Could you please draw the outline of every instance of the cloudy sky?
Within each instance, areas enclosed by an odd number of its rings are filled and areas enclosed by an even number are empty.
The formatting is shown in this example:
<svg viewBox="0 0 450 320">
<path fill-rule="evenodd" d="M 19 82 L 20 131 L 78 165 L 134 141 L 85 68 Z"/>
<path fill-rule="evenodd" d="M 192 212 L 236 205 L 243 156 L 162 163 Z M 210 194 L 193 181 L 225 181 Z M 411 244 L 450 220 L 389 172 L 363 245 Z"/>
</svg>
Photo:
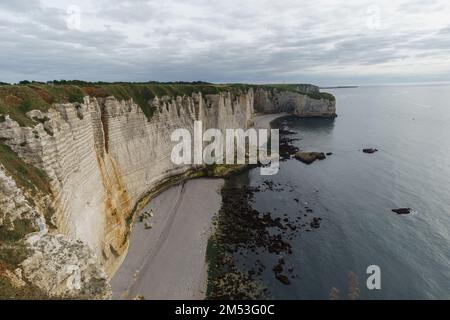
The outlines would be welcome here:
<svg viewBox="0 0 450 320">
<path fill-rule="evenodd" d="M 450 0 L 351 0 L 341 1 L 319 0 L 129 0 L 0 0 L 0 81 L 15 82 L 25 79 L 34 80 L 71 79 L 114 81 L 148 81 L 201 80 L 215 82 L 248 82 L 257 83 L 280 82 L 308 82 L 323 85 L 450 81 Z"/>
</svg>

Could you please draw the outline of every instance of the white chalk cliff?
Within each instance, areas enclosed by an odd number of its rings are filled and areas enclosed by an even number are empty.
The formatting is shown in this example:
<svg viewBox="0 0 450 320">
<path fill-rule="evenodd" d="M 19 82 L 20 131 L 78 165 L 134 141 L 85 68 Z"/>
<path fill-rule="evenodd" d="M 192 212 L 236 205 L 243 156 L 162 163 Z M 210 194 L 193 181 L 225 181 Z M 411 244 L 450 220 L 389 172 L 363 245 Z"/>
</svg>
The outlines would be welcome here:
<svg viewBox="0 0 450 320">
<path fill-rule="evenodd" d="M 255 91 L 255 103 L 258 111 L 271 113 L 278 112 L 284 112 L 294 114 L 303 117 L 336 117 L 336 109 L 335 100 L 322 97 L 315 98 L 314 95 L 318 91 L 312 91 L 310 95 L 290 91 L 270 90 L 260 88 Z"/>
<path fill-rule="evenodd" d="M 170 158 L 174 143 L 170 141 L 171 133 L 178 128 L 185 128 L 192 132 L 194 120 L 203 120 L 203 130 L 210 128 L 247 128 L 251 125 L 256 103 L 259 110 L 274 112 L 285 111 L 304 116 L 335 116 L 335 102 L 324 99 L 314 99 L 298 93 L 286 92 L 275 93 L 262 90 L 249 90 L 240 94 L 226 92 L 211 95 L 193 94 L 189 96 L 156 98 L 149 102 L 156 112 L 148 119 L 139 106 L 132 101 L 119 101 L 113 97 L 101 99 L 85 97 L 83 103 L 54 104 L 47 112 L 31 111 L 27 115 L 36 121 L 35 127 L 22 127 L 15 121 L 7 116 L 0 124 L 0 140 L 14 151 L 24 161 L 42 170 L 48 178 L 51 192 L 47 194 L 41 192 L 26 195 L 29 191 L 17 185 L 4 167 L 0 165 L 0 227 L 14 229 L 14 221 L 18 219 L 29 219 L 36 231 L 27 235 L 25 240 L 30 251 L 28 258 L 22 262 L 17 273 L 24 279 L 34 284 L 48 294 L 60 297 L 110 298 L 110 289 L 107 279 L 119 266 L 126 251 L 133 213 L 140 200 L 163 185 L 198 169 L 195 165 L 174 165 Z"/>
</svg>

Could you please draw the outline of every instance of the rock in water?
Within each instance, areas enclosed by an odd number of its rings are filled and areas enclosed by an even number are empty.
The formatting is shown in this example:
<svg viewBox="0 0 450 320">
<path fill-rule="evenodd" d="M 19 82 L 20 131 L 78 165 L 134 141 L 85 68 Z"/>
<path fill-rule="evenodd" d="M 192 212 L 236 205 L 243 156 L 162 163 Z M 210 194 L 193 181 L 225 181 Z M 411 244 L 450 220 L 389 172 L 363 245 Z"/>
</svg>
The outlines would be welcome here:
<svg viewBox="0 0 450 320">
<path fill-rule="evenodd" d="M 324 153 L 320 152 L 304 152 L 300 151 L 295 154 L 295 158 L 298 160 L 302 161 L 303 163 L 310 164 L 317 160 L 321 160 L 326 159 L 326 157 Z"/>
<path fill-rule="evenodd" d="M 411 208 L 399 208 L 397 209 L 392 209 L 392 212 L 399 214 L 410 214 L 412 210 Z"/>
<path fill-rule="evenodd" d="M 290 281 L 287 276 L 281 274 L 277 274 L 276 277 L 276 279 L 283 283 L 283 284 L 288 285 L 290 284 Z"/>
<path fill-rule="evenodd" d="M 311 227 L 314 228 L 318 228 L 320 227 L 320 223 L 321 219 L 319 218 L 313 218 L 313 219 L 310 224 Z"/>
<path fill-rule="evenodd" d="M 273 269 L 273 270 L 276 275 L 281 273 L 283 270 L 283 268 L 281 264 L 277 264 Z"/>
<path fill-rule="evenodd" d="M 370 148 L 365 148 L 367 149 L 363 149 L 363 152 L 368 154 L 372 154 L 378 151 L 378 149 Z"/>
</svg>

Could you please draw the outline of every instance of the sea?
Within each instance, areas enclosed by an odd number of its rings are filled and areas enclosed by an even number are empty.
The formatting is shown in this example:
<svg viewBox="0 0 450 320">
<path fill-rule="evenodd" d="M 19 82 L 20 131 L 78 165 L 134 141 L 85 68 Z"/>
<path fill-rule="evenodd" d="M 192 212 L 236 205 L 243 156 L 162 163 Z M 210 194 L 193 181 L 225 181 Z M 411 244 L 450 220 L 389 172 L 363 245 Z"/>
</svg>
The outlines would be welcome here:
<svg viewBox="0 0 450 320">
<path fill-rule="evenodd" d="M 261 176 L 259 167 L 235 176 L 228 183 L 232 185 L 247 184 L 255 188 L 268 182 L 288 188 L 262 191 L 254 194 L 252 206 L 259 211 L 288 216 L 293 219 L 309 207 L 312 212 L 303 219 L 320 218 L 320 227 L 300 231 L 289 241 L 293 253 L 283 256 L 285 264 L 295 268 L 288 285 L 277 280 L 271 269 L 272 258 L 261 256 L 246 258 L 266 260 L 268 267 L 259 277 L 273 299 L 450 299 L 450 85 L 398 86 L 373 86 L 324 90 L 336 96 L 338 117 L 334 119 L 303 119 L 290 116 L 276 119 L 272 126 L 293 132 L 289 137 L 293 139 L 292 143 L 301 150 L 331 153 L 327 158 L 308 165 L 293 158 L 281 162 L 279 173 L 273 176 Z M 374 289 L 367 282 L 373 283 L 369 266 L 377 268 L 378 286 Z M 412 208 L 411 214 L 399 215 L 391 211 L 397 208 Z M 379 151 L 368 155 L 361 151 L 365 148 L 375 148 Z"/>
</svg>

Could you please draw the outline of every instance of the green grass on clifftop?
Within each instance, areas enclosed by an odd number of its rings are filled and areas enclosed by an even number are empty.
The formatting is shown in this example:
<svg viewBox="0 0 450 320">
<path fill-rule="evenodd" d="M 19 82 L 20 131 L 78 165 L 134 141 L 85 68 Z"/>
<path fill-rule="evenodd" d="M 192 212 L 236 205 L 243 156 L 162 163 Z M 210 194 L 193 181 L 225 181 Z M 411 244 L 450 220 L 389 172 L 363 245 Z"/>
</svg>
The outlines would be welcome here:
<svg viewBox="0 0 450 320">
<path fill-rule="evenodd" d="M 192 95 L 193 92 L 201 92 L 204 94 L 211 94 L 226 90 L 220 86 L 209 84 L 186 84 L 122 83 L 101 84 L 85 83 L 81 85 L 65 84 L 52 85 L 46 84 L 35 83 L 31 84 L 11 85 L 0 85 L 0 115 L 8 115 L 15 120 L 22 126 L 29 126 L 35 124 L 32 120 L 26 117 L 26 112 L 36 109 L 43 111 L 48 110 L 53 103 L 82 103 L 84 95 L 99 98 L 105 98 L 109 96 L 113 96 L 120 100 L 128 100 L 132 98 L 141 108 L 147 117 L 152 117 L 153 111 L 149 103 L 154 97 L 184 95 Z"/>
<path fill-rule="evenodd" d="M 261 85 L 243 84 L 233 84 L 229 86 L 245 89 L 249 90 L 248 89 L 252 88 L 254 89 L 261 88 L 272 91 L 277 91 L 281 92 L 285 91 L 294 92 L 298 93 L 303 94 L 313 99 L 324 99 L 332 101 L 335 101 L 335 97 L 329 93 L 319 91 L 319 87 L 313 85 L 305 84 L 265 84 Z"/>
<path fill-rule="evenodd" d="M 30 126 L 36 123 L 26 116 L 26 112 L 36 109 L 43 111 L 48 110 L 53 103 L 82 103 L 84 96 L 102 98 L 113 96 L 120 100 L 132 100 L 139 105 L 148 118 L 152 116 L 154 111 L 149 102 L 155 97 L 168 96 L 190 96 L 194 93 L 200 92 L 205 95 L 229 91 L 235 93 L 245 92 L 249 89 L 263 88 L 269 90 L 288 91 L 301 93 L 316 99 L 323 99 L 335 100 L 331 94 L 311 90 L 312 85 L 292 84 L 273 84 L 263 85 L 241 84 L 214 84 L 202 82 L 185 83 L 181 82 L 165 83 L 152 82 L 144 83 L 128 83 L 124 82 L 112 83 L 95 82 L 95 83 L 73 80 L 75 81 L 57 81 L 49 84 L 25 81 L 16 85 L 0 85 L 0 121 L 4 121 L 4 115 L 8 114 L 22 126 Z"/>
</svg>

